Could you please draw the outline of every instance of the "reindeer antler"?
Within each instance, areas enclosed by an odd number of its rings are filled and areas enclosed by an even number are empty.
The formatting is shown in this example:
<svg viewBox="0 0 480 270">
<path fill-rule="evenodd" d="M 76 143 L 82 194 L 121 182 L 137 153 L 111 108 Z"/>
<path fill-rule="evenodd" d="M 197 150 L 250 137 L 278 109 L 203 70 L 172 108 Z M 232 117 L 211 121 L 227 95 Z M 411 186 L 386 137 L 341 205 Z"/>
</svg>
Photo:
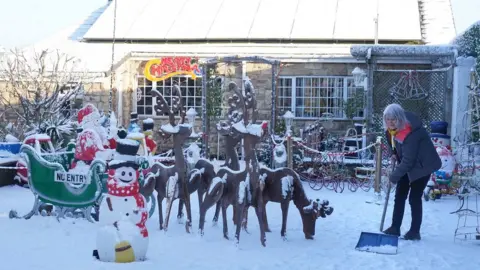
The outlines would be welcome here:
<svg viewBox="0 0 480 270">
<path fill-rule="evenodd" d="M 173 88 L 174 88 L 177 94 L 177 96 L 176 97 L 172 97 L 173 108 L 175 112 L 180 112 L 180 124 L 184 124 L 185 123 L 186 111 L 183 101 L 182 94 L 181 96 L 181 91 L 180 87 L 176 84 L 174 84 Z M 177 99 L 178 97 L 178 101 Z"/>
<path fill-rule="evenodd" d="M 235 82 L 230 82 L 229 85 L 229 90 L 235 93 L 234 94 L 233 96 L 229 97 L 228 102 L 229 106 L 228 115 L 228 119 L 230 123 L 236 123 L 240 121 L 243 117 L 245 113 L 244 110 L 244 104 L 245 104 L 243 95 L 242 94 L 238 89 L 238 88 Z"/>
<path fill-rule="evenodd" d="M 242 94 L 239 90 L 235 82 L 229 82 L 229 91 L 231 91 L 235 94 L 228 98 L 229 109 L 228 110 L 227 120 L 220 121 L 217 125 L 217 130 L 227 132 L 229 136 L 239 136 L 240 134 L 236 132 L 232 125 L 243 121 L 243 118 L 245 109 L 244 102 L 244 98 Z"/>
<path fill-rule="evenodd" d="M 169 123 L 173 126 L 175 126 L 175 113 L 180 112 L 180 119 L 181 117 L 180 123 L 183 124 L 185 120 L 186 112 L 183 104 L 180 87 L 176 83 L 172 87 L 172 93 L 175 91 L 177 95 L 172 97 L 171 101 L 173 105 L 170 107 L 167 102 L 163 95 L 156 89 L 152 89 L 152 96 L 157 96 L 157 103 L 154 107 L 157 114 L 168 114 L 169 118 Z"/>
<path fill-rule="evenodd" d="M 245 104 L 244 121 L 246 126 L 248 123 L 248 110 L 251 109 L 252 111 L 252 117 L 251 122 L 253 125 L 257 121 L 258 113 L 256 101 L 256 95 L 255 90 L 252 83 L 251 82 L 247 77 L 244 83 L 245 95 Z"/>
</svg>

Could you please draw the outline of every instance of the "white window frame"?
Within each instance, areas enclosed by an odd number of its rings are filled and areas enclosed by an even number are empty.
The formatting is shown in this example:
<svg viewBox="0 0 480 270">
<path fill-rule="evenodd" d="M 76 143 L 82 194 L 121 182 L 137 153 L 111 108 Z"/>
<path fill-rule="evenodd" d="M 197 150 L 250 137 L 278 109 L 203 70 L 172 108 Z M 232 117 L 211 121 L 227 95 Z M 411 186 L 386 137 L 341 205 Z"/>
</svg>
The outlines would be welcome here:
<svg viewBox="0 0 480 270">
<path fill-rule="evenodd" d="M 152 114 L 142 114 L 138 113 L 138 108 L 137 93 L 139 87 L 138 83 L 139 79 L 147 79 L 144 75 L 137 74 L 135 77 L 134 86 L 134 90 L 132 94 L 132 105 L 133 103 L 132 110 L 133 112 L 137 112 L 139 117 L 147 117 L 157 119 L 165 119 L 169 117 L 162 115 L 158 115 L 153 108 L 157 101 L 157 97 L 152 97 Z M 202 109 L 201 100 L 200 98 L 200 104 L 195 104 L 194 107 L 197 111 L 196 119 L 201 117 L 200 113 Z M 157 82 L 153 81 L 151 85 L 152 89 L 156 89 L 158 84 L 163 84 L 163 81 Z M 199 96 L 195 95 L 193 96 L 182 96 L 182 98 L 191 98 L 196 99 L 199 97 L 201 98 L 201 91 Z M 188 78 L 194 80 L 188 75 L 179 75 L 172 78 Z M 196 82 L 195 87 L 200 86 Z M 191 109 L 187 105 L 186 110 Z M 146 87 L 145 84 L 140 87 Z M 202 79 L 197 77 L 196 79 Z M 201 87 L 201 80 L 200 82 L 199 81 Z M 145 107 L 149 105 L 144 105 Z M 174 115 L 177 117 L 179 115 Z"/>
<path fill-rule="evenodd" d="M 296 100 L 297 96 L 296 95 L 297 85 L 296 80 L 299 79 L 311 78 L 322 79 L 320 78 L 327 79 L 334 79 L 343 78 L 343 90 L 342 94 L 344 103 L 348 100 L 348 79 L 354 80 L 352 76 L 279 76 L 279 79 L 291 79 L 292 84 L 291 87 L 291 106 L 290 111 L 295 114 L 296 110 Z M 347 120 L 344 109 L 342 107 L 342 113 L 343 117 L 334 117 L 330 119 L 334 120 Z M 320 118 L 316 116 L 314 117 L 299 117 L 295 116 L 295 119 L 300 120 L 308 120 L 317 119 Z M 354 117 L 354 119 L 362 120 L 365 119 L 365 113 L 363 117 Z M 279 98 L 283 98 L 288 96 L 279 96 Z M 366 95 L 366 89 L 364 89 L 365 93 Z M 359 86 L 355 88 L 360 88 Z M 360 89 L 357 90 L 360 91 Z M 364 110 L 365 112 L 365 107 Z"/>
</svg>

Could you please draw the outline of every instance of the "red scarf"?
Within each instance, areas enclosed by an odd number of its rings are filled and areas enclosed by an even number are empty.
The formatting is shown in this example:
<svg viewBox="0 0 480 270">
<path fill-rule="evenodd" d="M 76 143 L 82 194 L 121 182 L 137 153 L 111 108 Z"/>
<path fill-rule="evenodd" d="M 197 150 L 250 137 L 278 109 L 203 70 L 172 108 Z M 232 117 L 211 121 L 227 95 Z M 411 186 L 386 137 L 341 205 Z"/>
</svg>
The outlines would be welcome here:
<svg viewBox="0 0 480 270">
<path fill-rule="evenodd" d="M 145 209 L 145 203 L 143 195 L 140 194 L 140 190 L 138 181 L 128 185 L 123 186 L 119 186 L 117 181 L 114 178 L 115 173 L 115 169 L 108 169 L 108 178 L 107 182 L 108 194 L 113 196 L 124 197 L 128 197 L 132 196 L 135 198 L 138 209 Z M 142 217 L 140 222 L 135 225 L 139 228 L 141 233 L 143 237 L 148 237 L 148 232 L 145 224 L 148 218 L 148 211 L 142 211 L 141 213 Z"/>
<path fill-rule="evenodd" d="M 409 133 L 411 133 L 412 129 L 410 124 L 406 124 L 404 129 L 400 130 L 401 131 L 396 132 L 395 137 L 395 139 L 401 143 L 403 143 L 404 139 L 406 138 Z"/>
</svg>

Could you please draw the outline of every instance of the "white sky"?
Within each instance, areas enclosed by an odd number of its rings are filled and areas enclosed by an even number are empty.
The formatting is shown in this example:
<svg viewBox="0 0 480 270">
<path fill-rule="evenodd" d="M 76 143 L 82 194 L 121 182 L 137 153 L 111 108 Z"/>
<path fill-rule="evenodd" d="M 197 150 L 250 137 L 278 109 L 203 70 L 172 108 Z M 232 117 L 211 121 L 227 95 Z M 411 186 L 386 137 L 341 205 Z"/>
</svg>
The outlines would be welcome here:
<svg viewBox="0 0 480 270">
<path fill-rule="evenodd" d="M 96 9 L 106 4 L 108 0 L 4 0 L 0 0 L 0 46 L 8 48 L 25 46 L 39 41 L 65 28 L 74 24 L 82 22 L 92 12 Z M 451 0 L 456 24 L 457 33 L 461 33 L 469 26 L 475 22 L 480 20 L 480 0 Z"/>
</svg>

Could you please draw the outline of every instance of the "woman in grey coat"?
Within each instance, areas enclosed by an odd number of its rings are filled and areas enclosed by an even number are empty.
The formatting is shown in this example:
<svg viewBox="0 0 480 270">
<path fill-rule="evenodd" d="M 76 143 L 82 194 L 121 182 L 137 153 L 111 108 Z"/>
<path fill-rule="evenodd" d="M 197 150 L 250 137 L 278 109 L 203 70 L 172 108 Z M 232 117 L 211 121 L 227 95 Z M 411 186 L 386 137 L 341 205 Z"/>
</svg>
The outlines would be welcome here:
<svg viewBox="0 0 480 270">
<path fill-rule="evenodd" d="M 384 126 L 389 146 L 392 152 L 392 161 L 398 163 L 393 171 L 390 175 L 390 180 L 393 184 L 397 184 L 394 205 L 392 221 L 391 227 L 384 231 L 385 234 L 401 236 L 400 226 L 401 227 L 404 214 L 406 200 L 408 196 L 412 218 L 410 229 L 403 237 L 407 240 L 421 240 L 420 229 L 422 221 L 422 197 L 423 193 L 431 174 L 441 168 L 441 161 L 427 131 L 423 126 L 421 121 L 414 113 L 405 111 L 399 104 L 390 104 L 385 109 L 383 115 Z"/>
</svg>

